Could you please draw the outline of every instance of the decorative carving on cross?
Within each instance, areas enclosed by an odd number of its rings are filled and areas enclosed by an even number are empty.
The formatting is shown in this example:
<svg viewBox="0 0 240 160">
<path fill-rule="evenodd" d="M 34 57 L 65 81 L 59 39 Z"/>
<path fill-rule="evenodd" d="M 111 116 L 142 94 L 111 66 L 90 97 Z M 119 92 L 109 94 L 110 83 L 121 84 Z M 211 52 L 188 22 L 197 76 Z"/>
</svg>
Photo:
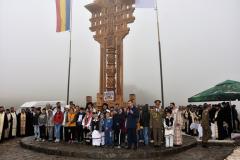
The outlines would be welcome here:
<svg viewBox="0 0 240 160">
<path fill-rule="evenodd" d="M 90 30 L 95 33 L 94 38 L 100 45 L 101 50 L 100 55 L 100 86 L 97 100 L 99 101 L 97 103 L 99 106 L 105 103 L 102 98 L 105 91 L 114 91 L 115 95 L 114 101 L 106 103 L 113 104 L 119 103 L 117 104 L 124 105 L 123 96 L 123 40 L 130 30 L 128 26 L 129 23 L 133 23 L 135 19 L 133 15 L 134 9 L 133 5 L 135 2 L 135 0 L 95 0 L 94 2 L 85 6 L 92 14 L 92 16 L 90 19 L 91 25 Z"/>
</svg>

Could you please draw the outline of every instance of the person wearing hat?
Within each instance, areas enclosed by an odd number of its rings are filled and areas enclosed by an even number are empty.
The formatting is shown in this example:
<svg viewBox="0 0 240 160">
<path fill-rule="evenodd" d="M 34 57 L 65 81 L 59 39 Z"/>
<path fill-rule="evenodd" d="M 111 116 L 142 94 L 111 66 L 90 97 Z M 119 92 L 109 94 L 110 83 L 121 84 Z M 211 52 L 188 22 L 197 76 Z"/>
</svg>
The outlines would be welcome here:
<svg viewBox="0 0 240 160">
<path fill-rule="evenodd" d="M 166 117 L 164 119 L 165 137 L 165 143 L 167 148 L 172 147 L 173 147 L 174 130 L 174 118 L 172 114 L 172 110 L 171 109 L 167 109 L 165 110 L 166 114 Z"/>
<path fill-rule="evenodd" d="M 151 128 L 153 132 L 154 146 L 156 147 L 160 147 L 163 141 L 163 125 L 164 111 L 161 106 L 161 101 L 159 100 L 157 100 L 153 103 L 155 103 L 155 108 L 151 111 L 150 116 L 150 128 Z"/>
</svg>

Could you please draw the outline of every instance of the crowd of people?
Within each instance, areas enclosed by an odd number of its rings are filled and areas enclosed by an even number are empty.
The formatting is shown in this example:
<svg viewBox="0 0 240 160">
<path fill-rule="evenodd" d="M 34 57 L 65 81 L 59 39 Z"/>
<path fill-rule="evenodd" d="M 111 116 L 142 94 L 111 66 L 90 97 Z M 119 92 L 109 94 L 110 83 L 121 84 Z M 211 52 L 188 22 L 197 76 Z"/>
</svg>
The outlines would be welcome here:
<svg viewBox="0 0 240 160">
<path fill-rule="evenodd" d="M 218 104 L 212 105 L 209 104 L 209 124 L 211 132 L 211 137 L 212 139 L 223 140 L 231 137 L 231 133 L 236 132 L 240 130 L 240 122 L 238 117 L 239 117 L 238 113 L 236 109 L 236 105 L 231 105 L 231 104 L 227 102 L 223 102 Z M 202 134 L 203 130 L 201 125 L 203 109 L 208 104 L 203 104 L 205 105 L 200 105 L 198 106 L 194 105 L 190 105 L 186 107 L 182 107 L 184 108 L 183 116 L 184 120 L 183 131 L 187 134 L 194 136 L 198 136 L 200 140 L 201 138 L 202 140 Z"/>
<path fill-rule="evenodd" d="M 140 106 L 136 106 L 132 100 L 128 100 L 127 107 L 121 107 L 118 105 L 109 107 L 105 102 L 100 110 L 92 103 L 88 103 L 85 108 L 77 106 L 72 102 L 62 109 L 59 101 L 54 108 L 49 105 L 39 108 L 34 107 L 23 109 L 17 114 L 14 108 L 6 109 L 0 105 L 0 142 L 15 137 L 34 136 L 36 142 L 41 142 L 48 141 L 56 143 L 64 141 L 70 144 L 75 143 L 83 143 L 99 147 L 115 147 L 131 149 L 136 149 L 140 146 L 150 146 L 152 143 L 154 147 L 166 147 L 181 146 L 183 143 L 182 132 L 194 136 L 198 136 L 203 142 L 203 147 L 207 147 L 207 143 L 210 138 L 222 140 L 230 136 L 233 130 L 239 129 L 239 125 L 238 114 L 235 108 L 228 103 L 224 103 L 216 105 L 211 105 L 205 104 L 201 106 L 196 106 L 190 105 L 186 107 L 177 107 L 173 102 L 167 108 L 162 108 L 160 99 L 155 101 L 155 106 L 151 107 L 147 105 Z"/>
</svg>

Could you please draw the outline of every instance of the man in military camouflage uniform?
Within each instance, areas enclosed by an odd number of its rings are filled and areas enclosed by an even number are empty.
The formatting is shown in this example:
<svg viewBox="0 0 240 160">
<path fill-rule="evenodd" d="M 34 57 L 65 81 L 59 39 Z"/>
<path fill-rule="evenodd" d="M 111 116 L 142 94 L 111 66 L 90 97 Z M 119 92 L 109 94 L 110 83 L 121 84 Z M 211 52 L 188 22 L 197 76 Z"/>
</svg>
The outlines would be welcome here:
<svg viewBox="0 0 240 160">
<path fill-rule="evenodd" d="M 161 107 L 161 102 L 160 100 L 156 100 L 155 103 L 155 107 L 153 111 L 151 111 L 150 116 L 150 127 L 153 131 L 154 146 L 157 147 L 157 146 L 161 146 L 161 144 L 163 141 L 163 125 L 164 111 Z"/>
<path fill-rule="evenodd" d="M 201 123 L 203 130 L 202 145 L 203 147 L 207 147 L 208 140 L 211 138 L 211 130 L 209 122 L 209 112 L 210 106 L 208 104 L 204 104 L 204 110 L 202 114 L 202 123 Z"/>
</svg>

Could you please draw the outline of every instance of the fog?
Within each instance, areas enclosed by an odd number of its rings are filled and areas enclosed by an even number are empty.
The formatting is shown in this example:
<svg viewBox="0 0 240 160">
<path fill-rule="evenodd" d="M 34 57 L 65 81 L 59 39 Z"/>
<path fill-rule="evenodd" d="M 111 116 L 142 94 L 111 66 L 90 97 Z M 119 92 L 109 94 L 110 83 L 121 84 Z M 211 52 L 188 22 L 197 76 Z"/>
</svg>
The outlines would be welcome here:
<svg viewBox="0 0 240 160">
<path fill-rule="evenodd" d="M 163 64 L 164 88 L 166 105 L 173 101 L 178 105 L 188 105 L 187 98 L 192 96 L 219 83 L 228 79 L 240 81 L 239 71 L 240 67 L 240 0 L 158 0 L 160 28 Z M 56 17 L 55 0 L 0 0 L 0 104 L 8 106 L 18 106 L 26 101 L 39 100 L 66 100 L 68 65 L 69 43 L 69 32 L 61 33 L 56 33 Z M 156 18 L 154 9 L 137 9 L 133 12 L 136 19 L 134 23 L 130 25 L 131 31 L 124 41 L 124 95 L 126 101 L 130 93 L 135 93 L 137 97 L 137 103 L 142 104 L 148 103 L 152 104 L 155 99 L 161 99 L 161 93 L 157 37 Z M 84 6 L 93 1 L 89 0 L 73 0 L 72 59 L 70 99 L 81 105 L 85 104 L 85 96 L 93 96 L 95 101 L 99 86 L 99 51 L 99 45 L 93 38 L 93 33 L 89 30 L 90 24 L 89 19 L 91 15 Z"/>
</svg>

